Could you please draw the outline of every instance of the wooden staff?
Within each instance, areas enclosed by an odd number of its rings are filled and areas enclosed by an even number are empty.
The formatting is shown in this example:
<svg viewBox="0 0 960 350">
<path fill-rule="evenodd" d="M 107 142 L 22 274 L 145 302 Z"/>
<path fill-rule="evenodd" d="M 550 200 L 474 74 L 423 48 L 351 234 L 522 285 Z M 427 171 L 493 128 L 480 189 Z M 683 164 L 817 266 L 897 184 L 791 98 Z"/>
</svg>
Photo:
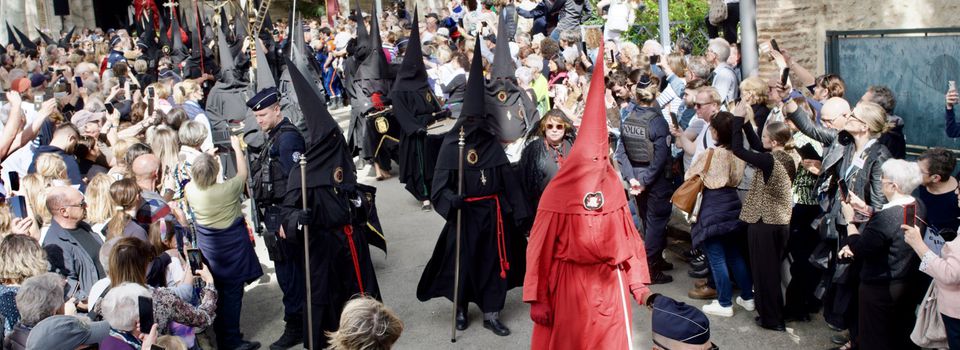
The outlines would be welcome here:
<svg viewBox="0 0 960 350">
<path fill-rule="evenodd" d="M 460 264 L 460 251 L 462 223 L 462 208 L 457 209 L 457 222 L 455 244 L 455 275 L 453 295 L 453 312 L 451 332 L 451 342 L 456 343 L 456 317 L 458 305 Z M 461 126 L 458 145 L 459 149 L 458 172 L 458 196 L 462 196 L 464 189 L 464 164 L 463 166 L 464 157 L 465 135 L 464 128 Z"/>
<path fill-rule="evenodd" d="M 312 293 L 310 265 L 309 234 L 309 224 L 302 224 L 303 226 L 305 263 L 306 285 L 306 300 L 307 328 L 308 337 L 307 346 L 308 349 L 314 349 L 313 344 L 314 339 L 313 334 L 312 303 Z M 306 156 L 301 153 L 299 162 L 301 173 L 301 187 L 302 207 L 306 211 L 307 205 L 306 166 Z"/>
</svg>

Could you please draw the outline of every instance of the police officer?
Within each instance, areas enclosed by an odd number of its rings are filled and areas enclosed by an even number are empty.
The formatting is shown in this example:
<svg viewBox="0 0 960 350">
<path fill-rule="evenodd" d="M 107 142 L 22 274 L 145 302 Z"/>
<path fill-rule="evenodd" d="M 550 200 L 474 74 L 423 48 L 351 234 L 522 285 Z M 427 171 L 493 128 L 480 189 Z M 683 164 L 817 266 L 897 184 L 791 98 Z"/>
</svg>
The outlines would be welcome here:
<svg viewBox="0 0 960 350">
<path fill-rule="evenodd" d="M 247 106 L 253 111 L 257 124 L 267 140 L 252 166 L 254 196 L 266 230 L 264 237 L 271 258 L 274 262 L 278 281 L 283 294 L 285 328 L 281 338 L 271 345 L 271 349 L 286 349 L 303 342 L 303 307 L 305 296 L 305 279 L 301 245 L 292 239 L 288 240 L 280 225 L 280 209 L 290 171 L 298 167 L 300 155 L 305 151 L 305 141 L 297 128 L 281 114 L 279 93 L 275 87 L 269 87 L 260 91 L 247 102 Z"/>
<path fill-rule="evenodd" d="M 122 62 L 126 62 L 126 59 L 123 53 L 125 42 L 119 35 L 116 35 L 111 38 L 110 43 L 110 48 L 111 50 L 108 56 L 106 68 L 109 69 L 113 67 L 117 63 Z"/>
<path fill-rule="evenodd" d="M 635 91 L 634 105 L 627 111 L 626 118 L 621 122 L 620 133 L 620 142 L 617 148 L 616 157 L 619 163 L 623 177 L 630 185 L 630 193 L 636 197 L 637 213 L 642 220 L 642 230 L 652 285 L 672 282 L 672 277 L 662 272 L 672 269 L 672 265 L 663 258 L 663 251 L 666 245 L 666 227 L 672 211 L 670 200 L 673 190 L 672 184 L 668 177 L 670 162 L 670 136 L 668 124 L 656 102 L 658 82 L 644 75 Z"/>
</svg>

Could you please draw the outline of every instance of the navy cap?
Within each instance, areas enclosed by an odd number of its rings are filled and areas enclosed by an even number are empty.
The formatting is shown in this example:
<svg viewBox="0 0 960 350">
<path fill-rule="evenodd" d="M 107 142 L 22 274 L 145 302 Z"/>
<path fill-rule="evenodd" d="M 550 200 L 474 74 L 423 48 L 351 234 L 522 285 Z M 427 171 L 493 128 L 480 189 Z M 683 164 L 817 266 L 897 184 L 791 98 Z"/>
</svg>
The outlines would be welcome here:
<svg viewBox="0 0 960 350">
<path fill-rule="evenodd" d="M 709 321 L 705 314 L 697 308 L 662 295 L 657 295 L 653 303 L 652 322 L 653 340 L 658 346 L 670 349 L 709 349 L 712 345 L 710 341 L 710 330 Z"/>
<path fill-rule="evenodd" d="M 163 80 L 167 79 L 171 79 L 175 81 L 176 82 L 181 82 L 182 80 L 183 79 L 172 70 L 170 69 L 165 69 L 159 72 L 159 79 Z"/>
<path fill-rule="evenodd" d="M 246 105 L 254 111 L 259 111 L 274 105 L 279 101 L 279 95 L 277 89 L 274 87 L 269 87 L 260 91 L 254 96 L 247 101 Z"/>
<path fill-rule="evenodd" d="M 35 73 L 31 75 L 30 79 L 31 83 L 31 87 L 34 88 L 41 86 L 43 83 L 47 81 L 47 77 L 42 74 L 38 73 Z"/>
<path fill-rule="evenodd" d="M 111 39 L 110 44 L 110 48 L 112 48 L 116 46 L 121 40 L 120 36 L 115 36 Z"/>
</svg>

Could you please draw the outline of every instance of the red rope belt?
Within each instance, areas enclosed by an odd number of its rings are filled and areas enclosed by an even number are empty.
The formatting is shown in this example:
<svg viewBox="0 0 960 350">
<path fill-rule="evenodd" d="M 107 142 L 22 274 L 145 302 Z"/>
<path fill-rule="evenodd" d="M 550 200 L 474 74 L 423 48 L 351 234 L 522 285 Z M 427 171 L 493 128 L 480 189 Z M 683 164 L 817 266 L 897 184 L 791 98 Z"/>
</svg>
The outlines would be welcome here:
<svg viewBox="0 0 960 350">
<path fill-rule="evenodd" d="M 355 273 L 359 287 L 360 293 L 363 297 L 365 295 L 365 291 L 362 280 L 359 263 L 359 259 L 355 243 L 353 239 L 353 229 L 351 225 L 344 225 L 343 230 L 347 238 Z"/>
<path fill-rule="evenodd" d="M 506 279 L 506 271 L 510 269 L 507 257 L 503 226 L 501 209 L 498 196 L 495 194 L 486 196 L 465 198 L 464 202 L 475 202 L 483 200 L 494 200 L 496 206 L 497 222 L 497 241 L 500 270 L 500 276 L 502 279 Z"/>
</svg>

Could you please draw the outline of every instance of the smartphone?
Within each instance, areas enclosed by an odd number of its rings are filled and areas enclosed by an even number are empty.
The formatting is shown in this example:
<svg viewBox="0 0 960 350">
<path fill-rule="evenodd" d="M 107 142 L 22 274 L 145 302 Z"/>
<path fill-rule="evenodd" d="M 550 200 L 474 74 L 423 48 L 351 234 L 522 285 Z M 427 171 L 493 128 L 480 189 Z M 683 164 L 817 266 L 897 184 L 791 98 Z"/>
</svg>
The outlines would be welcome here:
<svg viewBox="0 0 960 350">
<path fill-rule="evenodd" d="M 119 77 L 118 80 L 119 85 L 121 88 L 125 87 L 126 79 L 125 77 Z"/>
<path fill-rule="evenodd" d="M 25 197 L 21 196 L 13 196 L 9 198 L 11 210 L 15 217 L 20 218 L 24 218 L 28 217 L 27 206 L 25 201 Z"/>
<path fill-rule="evenodd" d="M 840 200 L 844 202 L 848 200 L 849 193 L 849 189 L 845 180 L 841 180 L 839 181 L 838 182 L 838 193 Z"/>
<path fill-rule="evenodd" d="M 75 84 L 79 89 L 79 87 L 83 87 L 83 82 L 81 78 L 82 77 L 76 76 L 74 77 L 75 83 Z"/>
<path fill-rule="evenodd" d="M 115 109 L 113 104 L 108 102 L 109 103 L 105 103 L 105 107 L 108 114 L 113 114 Z"/>
<path fill-rule="evenodd" d="M 949 87 L 948 91 L 956 91 L 956 81 L 949 81 Z"/>
<path fill-rule="evenodd" d="M 787 67 L 782 71 L 781 76 L 780 82 L 782 86 L 786 86 L 789 78 L 790 69 Z"/>
<path fill-rule="evenodd" d="M 771 49 L 778 52 L 780 52 L 780 49 L 775 39 L 771 39 L 770 42 Z"/>
<path fill-rule="evenodd" d="M 42 96 L 35 96 L 34 99 L 34 105 L 35 111 L 39 111 L 44 101 L 44 97 Z"/>
<path fill-rule="evenodd" d="M 139 317 L 139 328 L 141 333 L 146 334 L 150 333 L 152 327 L 154 323 L 154 318 L 152 298 L 148 297 L 140 296 L 138 297 Z"/>
<path fill-rule="evenodd" d="M 15 171 L 9 171 L 8 174 L 9 183 L 8 190 L 11 191 L 19 191 L 20 185 L 19 173 Z"/>
<path fill-rule="evenodd" d="M 910 204 L 904 206 L 903 215 L 903 224 L 910 226 L 916 226 L 916 203 Z"/>
<path fill-rule="evenodd" d="M 147 112 L 148 116 L 152 116 L 154 113 L 154 107 L 155 91 L 153 87 L 148 87 L 147 90 L 148 97 L 147 102 Z"/>
<path fill-rule="evenodd" d="M 658 55 L 653 55 L 649 56 L 650 65 L 657 65 L 659 62 L 660 56 Z"/>
<path fill-rule="evenodd" d="M 672 112 L 670 112 L 671 121 L 672 121 L 674 127 L 679 128 L 680 128 L 678 117 L 676 113 Z"/>
<path fill-rule="evenodd" d="M 187 258 L 192 272 L 196 273 L 195 272 L 202 269 L 202 254 L 200 250 L 195 248 L 191 248 L 187 250 Z"/>
</svg>

